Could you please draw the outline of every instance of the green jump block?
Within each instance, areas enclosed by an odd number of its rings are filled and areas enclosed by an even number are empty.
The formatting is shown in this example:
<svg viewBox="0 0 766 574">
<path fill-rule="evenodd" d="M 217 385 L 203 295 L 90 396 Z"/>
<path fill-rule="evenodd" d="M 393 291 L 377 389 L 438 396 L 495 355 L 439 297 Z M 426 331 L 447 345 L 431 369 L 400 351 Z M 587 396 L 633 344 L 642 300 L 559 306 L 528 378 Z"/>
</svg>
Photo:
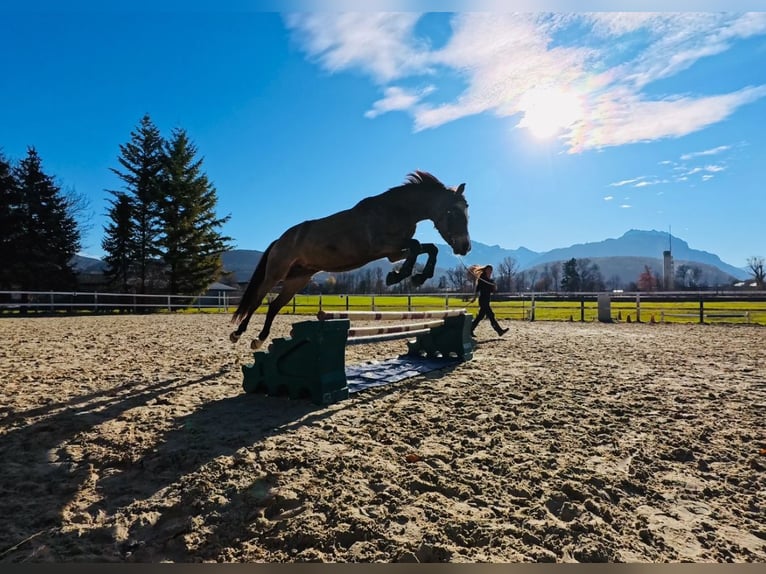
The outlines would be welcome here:
<svg viewBox="0 0 766 574">
<path fill-rule="evenodd" d="M 249 393 L 262 393 L 275 396 L 288 396 L 293 399 L 308 398 L 317 404 L 330 404 L 348 398 L 348 390 L 345 372 L 345 349 L 349 326 L 349 320 L 334 320 L 330 321 L 306 321 L 293 324 L 290 337 L 273 339 L 267 351 L 255 351 L 253 365 L 243 365 L 243 389 Z"/>
<path fill-rule="evenodd" d="M 471 335 L 471 324 L 474 316 L 467 314 L 444 318 L 444 325 L 432 328 L 428 333 L 418 335 L 414 341 L 408 341 L 408 356 L 425 356 L 430 358 L 439 357 L 455 357 L 463 361 L 472 359 L 473 355 L 474 344 Z"/>
<path fill-rule="evenodd" d="M 273 339 L 266 351 L 255 351 L 253 364 L 242 366 L 244 391 L 250 393 L 263 393 L 273 396 L 287 396 L 293 399 L 307 398 L 320 405 L 330 404 L 349 398 L 345 364 L 345 355 L 350 322 L 347 318 L 321 321 L 310 320 L 294 323 L 289 337 Z M 409 356 L 435 358 L 439 357 L 469 360 L 473 357 L 473 341 L 471 335 L 471 314 L 444 318 L 444 325 L 431 328 L 428 333 L 417 335 L 415 339 L 407 341 Z"/>
</svg>

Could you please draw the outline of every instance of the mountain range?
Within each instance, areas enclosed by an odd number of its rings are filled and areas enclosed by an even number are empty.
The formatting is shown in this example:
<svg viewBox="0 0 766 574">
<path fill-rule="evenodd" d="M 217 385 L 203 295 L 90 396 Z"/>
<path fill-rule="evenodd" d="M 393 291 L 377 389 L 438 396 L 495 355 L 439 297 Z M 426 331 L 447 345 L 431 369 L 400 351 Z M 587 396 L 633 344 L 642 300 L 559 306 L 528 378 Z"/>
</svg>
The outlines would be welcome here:
<svg viewBox="0 0 766 574">
<path fill-rule="evenodd" d="M 541 271 L 546 264 L 586 258 L 597 264 L 605 280 L 619 276 L 623 282 L 635 281 L 647 265 L 661 275 L 663 252 L 670 249 L 676 267 L 685 264 L 698 267 L 702 272 L 704 281 L 711 286 L 730 283 L 732 279 L 743 280 L 751 276 L 750 272 L 724 262 L 715 254 L 690 248 L 687 242 L 666 232 L 632 229 L 618 238 L 611 238 L 597 242 L 577 244 L 544 252 L 536 252 L 526 248 L 508 249 L 495 245 L 488 245 L 473 241 L 471 252 L 459 259 L 446 244 L 437 244 L 439 251 L 435 278 L 445 274 L 447 269 L 474 264 L 492 264 L 496 266 L 508 257 L 516 260 L 518 271 Z M 228 272 L 232 272 L 238 282 L 247 282 L 262 254 L 259 250 L 234 249 L 223 253 L 224 268 Z M 75 267 L 79 272 L 98 273 L 103 269 L 103 261 L 76 255 Z M 386 260 L 378 260 L 367 265 L 374 267 L 381 266 L 387 271 L 392 265 Z"/>
</svg>

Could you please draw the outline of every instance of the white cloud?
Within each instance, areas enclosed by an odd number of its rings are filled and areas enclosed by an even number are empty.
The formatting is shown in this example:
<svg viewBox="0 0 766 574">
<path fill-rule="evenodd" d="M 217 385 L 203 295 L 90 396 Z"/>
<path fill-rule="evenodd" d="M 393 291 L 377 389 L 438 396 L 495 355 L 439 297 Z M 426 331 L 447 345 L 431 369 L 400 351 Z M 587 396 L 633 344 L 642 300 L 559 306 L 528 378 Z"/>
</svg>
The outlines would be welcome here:
<svg viewBox="0 0 766 574">
<path fill-rule="evenodd" d="M 365 117 L 374 118 L 382 114 L 393 111 L 401 111 L 411 109 L 426 95 L 434 90 L 433 85 L 418 91 L 411 91 L 398 87 L 390 87 L 385 89 L 384 94 L 384 98 L 375 102 L 372 109 L 365 113 Z"/>
<path fill-rule="evenodd" d="M 609 186 L 614 187 L 621 187 L 627 185 L 635 184 L 645 179 L 645 176 L 641 176 L 631 179 L 623 180 L 609 184 Z"/>
<path fill-rule="evenodd" d="M 704 172 L 711 173 L 717 173 L 725 170 L 726 168 L 722 166 L 716 165 L 709 165 L 705 166 L 700 166 L 692 168 L 685 172 L 683 175 L 688 176 L 693 175 Z"/>
<path fill-rule="evenodd" d="M 689 153 L 682 155 L 680 159 L 687 161 L 694 158 L 703 156 L 716 155 L 729 150 L 732 147 L 728 145 L 717 146 L 717 147 L 702 151 Z"/>
<path fill-rule="evenodd" d="M 628 204 L 621 204 L 619 207 L 623 209 L 628 209 L 632 208 L 632 205 Z"/>
<path fill-rule="evenodd" d="M 662 180 L 656 179 L 655 180 L 638 182 L 634 187 L 639 188 L 657 185 L 662 183 L 666 183 L 666 180 Z"/>
<path fill-rule="evenodd" d="M 386 12 L 302 12 L 290 14 L 286 17 L 286 23 L 304 50 L 330 72 L 336 72 L 352 69 L 359 69 L 371 75 L 376 82 L 383 83 L 403 77 L 429 71 L 424 65 L 429 56 L 429 46 L 413 37 L 413 30 L 420 16 L 413 12 L 390 13 Z"/>
<path fill-rule="evenodd" d="M 325 69 L 333 73 L 349 70 L 361 71 L 382 87 L 383 95 L 366 114 L 370 119 L 395 110 L 411 114 L 415 130 L 430 129 L 464 117 L 489 112 L 501 117 L 517 118 L 517 125 L 534 131 L 536 118 L 548 119 L 567 102 L 568 113 L 557 117 L 551 133 L 556 133 L 570 153 L 687 135 L 729 118 L 737 109 L 766 96 L 766 85 L 746 86 L 728 93 L 689 93 L 650 97 L 645 90 L 647 85 L 686 70 L 700 60 L 725 52 L 739 39 L 766 34 L 766 13 L 689 12 L 675 13 L 610 12 L 551 14 L 531 11 L 523 14 L 500 12 L 462 12 L 452 17 L 447 41 L 437 50 L 416 30 L 420 15 L 412 12 L 302 13 L 285 18 L 301 48 Z M 432 89 L 418 92 L 392 86 L 392 82 L 427 77 Z M 543 95 L 552 93 L 548 111 L 538 108 Z"/>
<path fill-rule="evenodd" d="M 590 115 L 572 130 L 568 138 L 573 151 L 684 136 L 724 120 L 741 106 L 766 96 L 766 85 L 757 87 L 749 87 L 729 94 L 696 98 L 686 97 L 650 101 L 642 99 L 640 95 L 626 91 L 605 94 L 590 108 Z"/>
<path fill-rule="evenodd" d="M 615 198 L 613 196 L 609 195 L 610 196 L 606 196 L 602 199 L 604 199 L 604 201 L 611 201 Z"/>
</svg>

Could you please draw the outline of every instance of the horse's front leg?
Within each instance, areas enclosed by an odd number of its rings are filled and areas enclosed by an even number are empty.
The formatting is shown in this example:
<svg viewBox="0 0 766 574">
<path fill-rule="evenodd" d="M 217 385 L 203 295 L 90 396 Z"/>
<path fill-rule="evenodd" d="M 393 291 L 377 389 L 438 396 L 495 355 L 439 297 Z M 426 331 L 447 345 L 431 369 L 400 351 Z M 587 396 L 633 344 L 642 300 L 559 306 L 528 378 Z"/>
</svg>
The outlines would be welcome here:
<svg viewBox="0 0 766 574">
<path fill-rule="evenodd" d="M 428 258 L 422 272 L 414 275 L 411 278 L 413 285 L 418 286 L 422 285 L 426 280 L 432 277 L 434 273 L 438 250 L 437 246 L 431 243 L 421 244 L 421 252 L 428 254 Z"/>
<path fill-rule="evenodd" d="M 414 239 L 411 239 L 404 250 L 406 257 L 404 262 L 399 269 L 389 272 L 386 278 L 386 285 L 390 285 L 397 283 L 410 276 L 418 255 L 422 252 L 420 242 Z"/>
</svg>

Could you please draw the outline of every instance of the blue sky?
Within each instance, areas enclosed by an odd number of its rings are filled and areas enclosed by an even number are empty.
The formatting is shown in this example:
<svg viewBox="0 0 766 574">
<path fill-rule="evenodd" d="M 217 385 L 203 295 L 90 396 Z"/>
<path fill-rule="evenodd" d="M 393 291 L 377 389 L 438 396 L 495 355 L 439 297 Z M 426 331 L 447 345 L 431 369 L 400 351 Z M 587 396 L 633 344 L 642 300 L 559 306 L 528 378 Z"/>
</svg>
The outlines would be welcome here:
<svg viewBox="0 0 766 574">
<path fill-rule="evenodd" d="M 218 190 L 220 215 L 232 215 L 224 229 L 238 248 L 262 250 L 292 224 L 348 208 L 362 198 L 400 184 L 415 169 L 430 171 L 448 185 L 466 184 L 472 239 L 486 244 L 540 251 L 619 236 L 629 229 L 669 229 L 693 248 L 717 253 L 725 262 L 742 267 L 750 255 L 766 255 L 763 227 L 766 208 L 766 14 L 756 2 L 694 3 L 695 13 L 684 3 L 669 3 L 676 11 L 638 12 L 633 4 L 667 10 L 668 3 L 620 3 L 633 11 L 571 12 L 566 2 L 471 3 L 468 13 L 456 1 L 438 4 L 455 12 L 435 12 L 431 2 L 371 2 L 360 12 L 345 12 L 352 2 L 234 2 L 218 5 L 202 2 L 130 3 L 130 8 L 95 2 L 50 3 L 33 1 L 10 3 L 0 21 L 0 150 L 16 161 L 33 145 L 62 186 L 89 198 L 92 226 L 83 239 L 83 253 L 99 257 L 109 189 L 121 189 L 121 182 L 111 173 L 123 144 L 146 112 L 166 137 L 177 126 L 185 129 L 204 159 L 203 168 Z M 418 228 L 419 239 L 441 241 L 429 221 Z M 599 2 L 572 5 L 579 11 Z"/>
</svg>

